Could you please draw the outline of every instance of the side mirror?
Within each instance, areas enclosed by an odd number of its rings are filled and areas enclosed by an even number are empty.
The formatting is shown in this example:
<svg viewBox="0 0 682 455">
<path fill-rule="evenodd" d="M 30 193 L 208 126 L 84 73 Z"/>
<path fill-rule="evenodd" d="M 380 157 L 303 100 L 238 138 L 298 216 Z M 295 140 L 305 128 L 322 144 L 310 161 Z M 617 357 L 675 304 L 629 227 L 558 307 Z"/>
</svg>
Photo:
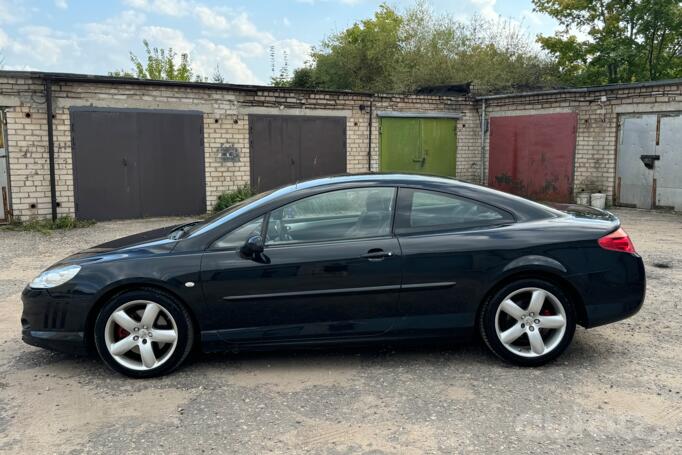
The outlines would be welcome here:
<svg viewBox="0 0 682 455">
<path fill-rule="evenodd" d="M 263 253 L 264 249 L 264 245 L 263 238 L 259 235 L 256 234 L 249 237 L 241 248 L 240 253 L 243 257 L 248 258 L 252 258 Z"/>
</svg>

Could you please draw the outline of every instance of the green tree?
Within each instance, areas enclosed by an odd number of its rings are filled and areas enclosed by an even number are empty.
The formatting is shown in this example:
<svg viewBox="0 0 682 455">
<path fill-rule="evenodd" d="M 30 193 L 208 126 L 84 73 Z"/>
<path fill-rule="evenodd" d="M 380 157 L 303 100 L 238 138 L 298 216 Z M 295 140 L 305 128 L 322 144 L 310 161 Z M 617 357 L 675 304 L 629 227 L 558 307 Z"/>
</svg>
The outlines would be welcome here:
<svg viewBox="0 0 682 455">
<path fill-rule="evenodd" d="M 294 81 L 308 80 L 307 82 L 315 81 L 316 85 L 326 88 L 345 90 L 390 91 L 395 90 L 401 59 L 401 46 L 399 35 L 403 18 L 391 8 L 384 4 L 380 6 L 372 19 L 367 19 L 355 24 L 346 30 L 330 36 L 322 42 L 319 49 L 315 49 L 312 54 L 314 77 L 307 77 L 298 70 L 294 74 Z"/>
<path fill-rule="evenodd" d="M 640 81 L 682 77 L 682 4 L 676 0 L 533 0 L 535 10 L 552 15 L 564 28 L 552 36 L 539 36 L 538 41 L 556 60 L 563 81 L 574 84 L 595 84 Z M 576 36 L 576 30 L 587 36 L 583 40 Z"/>
<path fill-rule="evenodd" d="M 130 52 L 130 59 L 133 65 L 133 71 L 120 70 L 111 72 L 108 75 L 119 77 L 136 77 L 142 79 L 162 80 L 193 81 L 193 72 L 191 68 L 189 55 L 186 53 L 177 54 L 172 48 L 162 49 L 155 47 L 151 47 L 147 40 L 143 40 L 146 56 L 146 61 L 145 63 L 132 52 Z M 194 81 L 203 81 L 204 79 L 199 76 L 195 76 Z M 215 80 L 216 75 L 212 76 Z"/>
<path fill-rule="evenodd" d="M 302 68 L 296 69 L 288 84 L 296 87 L 340 89 L 379 92 L 406 92 L 422 86 L 473 81 L 474 85 L 479 91 L 486 92 L 551 85 L 556 82 L 555 65 L 533 45 L 532 38 L 516 23 L 511 21 L 489 20 L 476 16 L 467 21 L 459 21 L 449 16 L 435 14 L 424 1 L 400 14 L 385 4 L 380 6 L 372 18 L 364 20 L 341 32 L 332 35 L 313 51 L 311 62 Z"/>
</svg>

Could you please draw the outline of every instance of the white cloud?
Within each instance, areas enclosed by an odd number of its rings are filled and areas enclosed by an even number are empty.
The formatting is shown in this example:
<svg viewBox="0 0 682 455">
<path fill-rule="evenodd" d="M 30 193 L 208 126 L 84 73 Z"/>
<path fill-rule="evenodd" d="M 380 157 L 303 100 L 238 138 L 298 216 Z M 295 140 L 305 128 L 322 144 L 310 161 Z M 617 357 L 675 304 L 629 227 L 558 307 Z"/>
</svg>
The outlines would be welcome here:
<svg viewBox="0 0 682 455">
<path fill-rule="evenodd" d="M 244 12 L 237 13 L 229 12 L 229 17 L 212 8 L 202 5 L 196 5 L 193 10 L 194 14 L 207 31 L 216 33 L 227 36 L 235 36 L 257 40 L 263 43 L 274 42 L 274 38 L 271 33 L 260 31 L 257 27 Z"/>
<path fill-rule="evenodd" d="M 60 9 L 68 9 L 68 4 L 67 0 L 54 0 L 55 6 Z"/>
<path fill-rule="evenodd" d="M 190 11 L 191 7 L 190 3 L 183 0 L 155 0 L 153 5 L 154 9 L 165 15 L 174 16 L 178 17 L 186 15 Z"/>
<path fill-rule="evenodd" d="M 141 28 L 140 32 L 143 39 L 147 39 L 150 43 L 153 46 L 161 48 L 171 48 L 178 53 L 185 53 L 190 54 L 194 48 L 193 44 L 185 38 L 184 34 L 179 30 L 166 27 L 154 26 L 146 26 Z"/>
<path fill-rule="evenodd" d="M 85 33 L 83 39 L 102 44 L 117 45 L 126 41 L 139 38 L 139 28 L 145 23 L 146 18 L 143 13 L 128 10 L 101 22 L 95 22 L 84 24 Z"/>
<path fill-rule="evenodd" d="M 21 1 L 17 0 L 0 0 L 0 24 L 11 24 L 16 23 L 22 20 L 26 15 L 26 11 L 25 7 Z"/>
<path fill-rule="evenodd" d="M 316 3 L 322 2 L 326 2 L 335 1 L 342 4 L 349 5 L 353 6 L 363 2 L 365 0 L 296 0 L 296 2 L 301 3 L 312 5 Z"/>
<path fill-rule="evenodd" d="M 121 0 L 129 8 L 97 21 L 73 24 L 76 29 L 73 33 L 61 32 L 52 28 L 27 25 L 31 17 L 21 0 L 0 0 L 0 7 L 15 6 L 9 10 L 0 8 L 0 23 L 12 24 L 0 28 L 0 45 L 7 69 L 16 69 L 103 74 L 113 70 L 131 69 L 130 52 L 142 57 L 144 52 L 141 46 L 142 39 L 148 39 L 151 45 L 161 48 L 172 47 L 177 53 L 188 53 L 195 73 L 209 78 L 218 66 L 226 81 L 232 83 L 263 84 L 269 81 L 268 48 L 275 46 L 278 60 L 286 50 L 290 70 L 300 66 L 309 59 L 311 45 L 292 37 L 278 36 L 257 26 L 246 11 L 226 6 L 209 6 L 201 0 Z M 291 24 L 288 18 L 281 17 L 276 23 L 281 31 Z M 182 17 L 182 21 L 160 22 L 161 16 Z M 75 6 L 67 0 L 52 0 L 55 6 Z"/>
<path fill-rule="evenodd" d="M 255 84 L 262 83 L 242 60 L 239 54 L 226 46 L 216 44 L 211 41 L 204 39 L 199 39 L 192 55 L 192 64 L 196 72 L 209 77 L 218 65 L 227 83 Z"/>
<path fill-rule="evenodd" d="M 0 37 L 4 42 L 5 51 L 9 57 L 19 57 L 12 60 L 31 60 L 39 62 L 43 65 L 53 65 L 59 63 L 64 58 L 70 58 L 80 55 L 80 48 L 76 37 L 59 32 L 43 26 L 24 26 L 19 29 L 19 34 L 23 39 L 19 40 L 13 39 L 7 36 Z M 9 68 L 11 63 L 9 61 L 7 67 Z"/>
<path fill-rule="evenodd" d="M 236 45 L 237 52 L 244 57 L 248 58 L 259 57 L 263 56 L 266 52 L 266 48 L 263 44 L 256 42 L 244 42 Z"/>
<path fill-rule="evenodd" d="M 179 17 L 191 15 L 197 18 L 202 26 L 206 28 L 205 32 L 212 32 L 227 36 L 235 36 L 253 39 L 263 42 L 270 42 L 275 40 L 271 33 L 259 30 L 257 26 L 251 21 L 247 13 L 235 11 L 228 7 L 213 8 L 204 4 L 185 0 L 123 0 L 128 6 L 148 13 Z"/>
<path fill-rule="evenodd" d="M 265 32 L 261 32 L 250 20 L 246 13 L 240 13 L 232 22 L 232 24 L 235 28 L 236 34 L 239 36 L 257 39 L 264 42 L 272 41 L 274 39 L 271 33 Z"/>
<path fill-rule="evenodd" d="M 179 17 L 184 16 L 190 12 L 192 4 L 188 1 L 184 0 L 124 0 L 125 4 L 133 8 L 145 11 L 151 13 L 156 13 L 170 16 Z"/>
<path fill-rule="evenodd" d="M 212 9 L 204 5 L 200 5 L 195 8 L 194 12 L 199 20 L 204 26 L 214 30 L 223 31 L 229 29 L 230 25 L 229 21 L 223 16 L 215 13 Z"/>
<path fill-rule="evenodd" d="M 123 0 L 123 3 L 133 8 L 146 10 L 150 8 L 150 2 L 147 0 Z"/>
<path fill-rule="evenodd" d="M 309 59 L 312 46 L 309 44 L 293 38 L 276 41 L 274 45 L 278 53 L 285 51 L 287 51 L 289 68 L 293 69 L 301 66 Z"/>
<path fill-rule="evenodd" d="M 499 18 L 499 14 L 495 10 L 496 0 L 469 0 L 478 10 L 483 17 L 487 19 L 494 20 Z"/>
</svg>

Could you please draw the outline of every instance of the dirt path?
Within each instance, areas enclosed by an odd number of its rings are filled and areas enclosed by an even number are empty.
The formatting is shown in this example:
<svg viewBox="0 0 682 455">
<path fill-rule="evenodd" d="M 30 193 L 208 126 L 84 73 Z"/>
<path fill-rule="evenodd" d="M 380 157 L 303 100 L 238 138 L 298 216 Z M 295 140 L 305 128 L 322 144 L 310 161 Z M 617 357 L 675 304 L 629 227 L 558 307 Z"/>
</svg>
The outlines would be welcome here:
<svg viewBox="0 0 682 455">
<path fill-rule="evenodd" d="M 647 302 L 640 313 L 627 321 L 587 331 L 579 328 L 571 349 L 556 363 L 539 369 L 520 369 L 499 363 L 478 344 L 416 348 L 346 350 L 203 356 L 171 376 L 151 381 L 132 381 L 113 374 L 96 360 L 73 358 L 28 346 L 19 341 L 20 291 L 42 269 L 66 255 L 96 243 L 175 222 L 159 220 L 102 223 L 90 228 L 51 235 L 0 231 L 0 403 L 0 453 L 247 453 L 410 454 L 433 453 L 488 453 L 492 451 L 574 453 L 673 453 L 682 443 L 682 216 L 631 210 L 616 211 L 645 260 L 648 273 Z"/>
</svg>

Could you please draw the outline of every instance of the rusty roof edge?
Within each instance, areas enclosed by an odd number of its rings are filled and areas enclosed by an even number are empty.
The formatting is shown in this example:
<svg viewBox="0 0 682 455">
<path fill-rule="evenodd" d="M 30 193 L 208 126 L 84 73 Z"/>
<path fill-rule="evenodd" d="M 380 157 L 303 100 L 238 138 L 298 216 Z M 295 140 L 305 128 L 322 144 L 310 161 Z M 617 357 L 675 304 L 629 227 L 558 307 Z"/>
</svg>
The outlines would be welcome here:
<svg viewBox="0 0 682 455">
<path fill-rule="evenodd" d="M 328 94 L 336 94 L 352 96 L 380 97 L 401 96 L 406 96 L 440 98 L 467 98 L 471 100 L 489 100 L 529 96 L 538 96 L 571 93 L 585 93 L 623 89 L 653 87 L 668 85 L 682 85 L 682 78 L 632 83 L 623 83 L 593 86 L 565 88 L 479 96 L 472 94 L 464 94 L 460 96 L 422 95 L 411 93 L 380 93 L 338 90 L 314 89 L 241 84 L 155 80 L 111 76 L 53 72 L 0 70 L 0 76 L 13 77 L 38 78 L 55 81 L 101 83 L 196 88 L 242 91 L 250 92 L 265 91 L 275 91 Z"/>
<path fill-rule="evenodd" d="M 313 89 L 293 87 L 281 87 L 262 85 L 239 84 L 204 82 L 161 80 L 141 79 L 137 78 L 71 73 L 28 71 L 0 70 L 0 76 L 49 79 L 53 81 L 119 84 L 197 88 L 254 92 L 259 91 L 282 91 L 329 94 L 339 94 L 372 97 L 376 95 L 394 95 L 392 94 L 377 94 L 370 92 L 324 89 Z M 407 95 L 405 94 L 393 94 L 397 95 Z"/>
<path fill-rule="evenodd" d="M 0 76 L 12 77 L 39 78 L 45 80 L 68 82 L 77 82 L 111 84 L 122 84 L 156 86 L 212 89 L 221 90 L 228 90 L 252 92 L 263 91 L 273 91 L 328 94 L 333 94 L 371 98 L 378 97 L 395 97 L 393 96 L 428 98 L 467 98 L 472 99 L 471 94 L 462 94 L 462 96 L 429 95 L 423 95 L 412 93 L 395 93 L 385 92 L 381 93 L 343 90 L 298 88 L 300 87 L 281 87 L 262 85 L 239 84 L 204 82 L 157 80 L 144 79 L 103 75 L 95 75 L 71 73 L 28 71 L 0 70 Z"/>
<path fill-rule="evenodd" d="M 285 91 L 298 92 L 340 94 L 362 96 L 375 96 L 369 92 L 360 92 L 340 90 L 311 89 L 292 87 L 280 87 L 260 85 L 239 84 L 204 82 L 157 80 L 110 76 L 106 75 L 95 75 L 71 73 L 0 70 L 0 76 L 13 77 L 38 78 L 55 81 L 70 82 L 80 82 L 159 86 L 216 89 L 253 92 L 260 91 Z"/>
<path fill-rule="evenodd" d="M 499 94 L 493 95 L 476 96 L 476 99 L 487 100 L 502 99 L 507 98 L 529 96 L 536 96 L 560 94 L 571 93 L 587 93 L 625 89 L 640 88 L 655 87 L 669 85 L 682 85 L 682 78 L 670 79 L 662 80 L 627 83 L 619 83 L 613 84 L 563 88 L 512 93 Z"/>
</svg>

